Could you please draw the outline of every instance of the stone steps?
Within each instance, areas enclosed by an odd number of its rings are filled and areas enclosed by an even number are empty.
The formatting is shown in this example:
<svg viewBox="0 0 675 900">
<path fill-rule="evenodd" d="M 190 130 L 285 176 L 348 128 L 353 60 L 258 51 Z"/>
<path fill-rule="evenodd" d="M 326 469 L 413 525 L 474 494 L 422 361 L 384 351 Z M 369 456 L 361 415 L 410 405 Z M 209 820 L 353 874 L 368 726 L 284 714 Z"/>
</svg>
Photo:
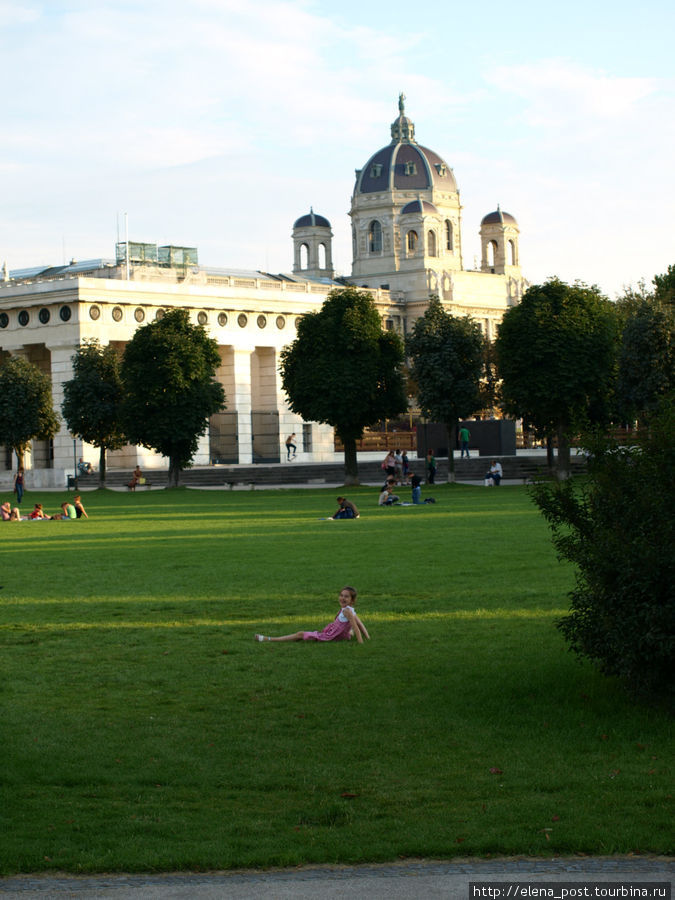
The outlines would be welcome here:
<svg viewBox="0 0 675 900">
<path fill-rule="evenodd" d="M 180 482 L 183 486 L 198 487 L 240 487 L 282 485 L 340 485 L 344 483 L 344 463 L 310 463 L 292 462 L 278 464 L 224 465 L 190 468 L 182 472 Z M 499 459 L 503 469 L 503 480 L 518 481 L 547 477 L 546 458 L 540 455 L 530 457 L 521 455 L 505 457 L 473 457 L 455 460 L 455 477 L 458 482 L 482 481 L 493 458 Z M 364 460 L 359 462 L 359 480 L 364 483 L 380 484 L 385 478 L 378 460 Z M 112 488 L 125 488 L 131 477 L 131 469 L 107 469 L 106 486 Z M 154 489 L 166 486 L 169 471 L 165 469 L 149 469 L 146 476 Z M 448 480 L 448 459 L 437 459 L 436 482 L 442 483 Z M 81 489 L 98 487 L 98 474 L 78 477 L 78 485 Z M 424 459 L 410 459 L 410 471 L 424 478 L 426 473 Z M 572 474 L 579 474 L 585 471 L 585 460 L 581 457 L 572 457 Z"/>
</svg>

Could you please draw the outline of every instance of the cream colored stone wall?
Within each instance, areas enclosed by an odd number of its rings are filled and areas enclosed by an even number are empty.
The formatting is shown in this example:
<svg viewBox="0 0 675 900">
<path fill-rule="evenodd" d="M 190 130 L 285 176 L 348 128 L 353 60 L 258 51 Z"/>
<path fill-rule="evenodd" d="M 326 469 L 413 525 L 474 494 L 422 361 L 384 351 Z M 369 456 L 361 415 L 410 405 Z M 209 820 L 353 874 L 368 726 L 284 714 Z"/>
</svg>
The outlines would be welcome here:
<svg viewBox="0 0 675 900">
<path fill-rule="evenodd" d="M 85 277 L 46 280 L 23 284 L 0 282 L 0 311 L 9 315 L 9 325 L 0 330 L 0 352 L 22 354 L 49 373 L 53 382 L 55 408 L 60 411 L 64 382 L 72 376 L 72 357 L 82 341 L 95 338 L 103 344 L 113 343 L 121 349 L 139 327 L 153 321 L 162 310 L 176 306 L 189 309 L 192 322 L 203 324 L 220 346 L 223 363 L 217 375 L 225 387 L 227 408 L 236 414 L 240 463 L 253 460 L 251 417 L 252 410 L 279 412 L 279 453 L 288 433 L 302 433 L 302 420 L 289 411 L 282 391 L 278 369 L 280 350 L 295 338 L 297 319 L 309 310 L 320 308 L 331 287 L 310 282 L 287 283 L 255 277 L 237 276 L 209 276 L 203 272 L 179 282 L 170 270 L 132 270 L 132 279 Z M 73 441 L 64 423 L 54 442 L 53 481 L 59 487 L 73 467 Z M 129 447 L 109 454 L 109 464 L 133 467 L 138 462 L 147 469 L 167 464 L 158 454 L 143 448 Z M 326 426 L 312 426 L 312 459 L 333 457 L 332 430 Z M 97 465 L 99 451 L 78 441 L 75 452 Z M 194 464 L 210 463 L 208 434 L 200 442 Z M 19 312 L 28 314 L 28 324 L 19 324 Z M 68 310 L 67 321 L 60 313 Z"/>
</svg>

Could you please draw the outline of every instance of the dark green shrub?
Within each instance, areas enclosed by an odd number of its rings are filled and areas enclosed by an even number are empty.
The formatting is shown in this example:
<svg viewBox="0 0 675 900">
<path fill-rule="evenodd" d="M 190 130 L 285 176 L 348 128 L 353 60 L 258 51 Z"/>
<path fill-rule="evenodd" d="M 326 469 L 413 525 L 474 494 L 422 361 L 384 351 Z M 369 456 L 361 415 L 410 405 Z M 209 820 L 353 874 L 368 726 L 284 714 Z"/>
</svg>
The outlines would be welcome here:
<svg viewBox="0 0 675 900">
<path fill-rule="evenodd" d="M 661 407 L 648 432 L 629 447 L 622 447 L 602 436 L 585 441 L 590 456 L 588 480 L 581 486 L 568 482 L 556 485 L 537 484 L 533 489 L 534 499 L 552 528 L 554 542 L 560 557 L 577 564 L 576 588 L 571 593 L 571 610 L 558 624 L 573 651 L 594 661 L 604 673 L 620 677 L 635 690 L 655 693 L 672 692 L 673 684 L 675 549 L 675 530 L 672 519 L 675 506 L 675 462 L 673 458 L 675 415 L 672 395 Z"/>
</svg>

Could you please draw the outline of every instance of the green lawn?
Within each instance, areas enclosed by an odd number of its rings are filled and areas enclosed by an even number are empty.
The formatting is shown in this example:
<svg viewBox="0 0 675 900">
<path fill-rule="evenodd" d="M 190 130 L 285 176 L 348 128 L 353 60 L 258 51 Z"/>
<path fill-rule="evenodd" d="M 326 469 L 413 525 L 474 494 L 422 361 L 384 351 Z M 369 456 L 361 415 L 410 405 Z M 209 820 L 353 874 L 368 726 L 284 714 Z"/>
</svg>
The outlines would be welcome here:
<svg viewBox="0 0 675 900">
<path fill-rule="evenodd" d="M 672 828 L 671 787 L 668 771 L 671 725 L 665 711 L 640 706 L 568 651 L 553 623 L 565 612 L 574 571 L 556 560 L 547 527 L 522 487 L 485 488 L 443 485 L 434 487 L 435 507 L 377 509 L 375 489 L 349 492 L 363 511 L 359 521 L 320 521 L 334 511 L 336 491 L 302 490 L 251 492 L 189 491 L 85 494 L 90 521 L 0 524 L 3 788 L 1 872 L 169 870 L 466 855 L 670 852 Z M 359 589 L 357 609 L 373 638 L 364 644 L 256 644 L 253 632 L 281 633 L 325 626 L 337 613 L 337 593 L 347 583 Z M 40 501 L 53 512 L 65 495 L 28 493 L 23 508 Z"/>
</svg>

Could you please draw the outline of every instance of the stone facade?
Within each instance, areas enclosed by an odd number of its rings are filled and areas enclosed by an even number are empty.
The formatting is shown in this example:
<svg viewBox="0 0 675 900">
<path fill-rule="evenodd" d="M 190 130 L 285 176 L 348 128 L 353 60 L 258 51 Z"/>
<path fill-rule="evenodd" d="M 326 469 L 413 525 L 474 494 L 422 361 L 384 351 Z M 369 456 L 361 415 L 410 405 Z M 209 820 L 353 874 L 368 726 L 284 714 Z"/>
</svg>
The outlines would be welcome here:
<svg viewBox="0 0 675 900">
<path fill-rule="evenodd" d="M 259 272 L 217 270 L 195 264 L 196 252 L 186 248 L 158 248 L 144 244 L 133 259 L 97 260 L 44 269 L 9 271 L 6 264 L 0 282 L 0 362 L 9 355 L 22 355 L 51 376 L 55 407 L 60 412 L 64 382 L 72 377 L 72 355 L 84 340 L 94 338 L 122 349 L 137 329 L 176 305 L 189 310 L 193 321 L 203 325 L 219 345 L 221 361 L 217 376 L 225 388 L 227 409 L 213 417 L 194 460 L 195 464 L 273 462 L 285 458 L 284 439 L 294 431 L 305 461 L 334 460 L 333 432 L 329 427 L 303 421 L 289 410 L 281 388 L 278 367 L 280 350 L 295 338 L 297 320 L 306 312 L 319 309 L 329 291 L 347 282 L 370 290 L 385 327 L 405 334 L 425 308 L 430 293 L 437 293 L 451 313 L 472 315 L 491 339 L 505 310 L 519 301 L 526 284 L 521 274 L 516 219 L 498 209 L 481 222 L 482 262 L 480 271 L 467 271 L 462 266 L 460 198 L 453 171 L 438 155 L 416 143 L 413 124 L 405 115 L 402 95 L 390 145 L 375 153 L 357 174 L 352 200 L 353 262 L 351 278 L 336 282 L 333 275 L 331 223 L 312 211 L 293 224 L 293 274 L 274 276 Z M 62 486 L 77 457 L 97 462 L 98 451 L 72 438 L 64 424 L 53 442 L 34 442 L 26 460 L 32 486 Z M 109 454 L 109 466 L 165 467 L 166 460 L 143 448 L 129 447 Z M 8 474 L 14 464 L 8 451 L 0 456 L 0 470 Z"/>
</svg>

